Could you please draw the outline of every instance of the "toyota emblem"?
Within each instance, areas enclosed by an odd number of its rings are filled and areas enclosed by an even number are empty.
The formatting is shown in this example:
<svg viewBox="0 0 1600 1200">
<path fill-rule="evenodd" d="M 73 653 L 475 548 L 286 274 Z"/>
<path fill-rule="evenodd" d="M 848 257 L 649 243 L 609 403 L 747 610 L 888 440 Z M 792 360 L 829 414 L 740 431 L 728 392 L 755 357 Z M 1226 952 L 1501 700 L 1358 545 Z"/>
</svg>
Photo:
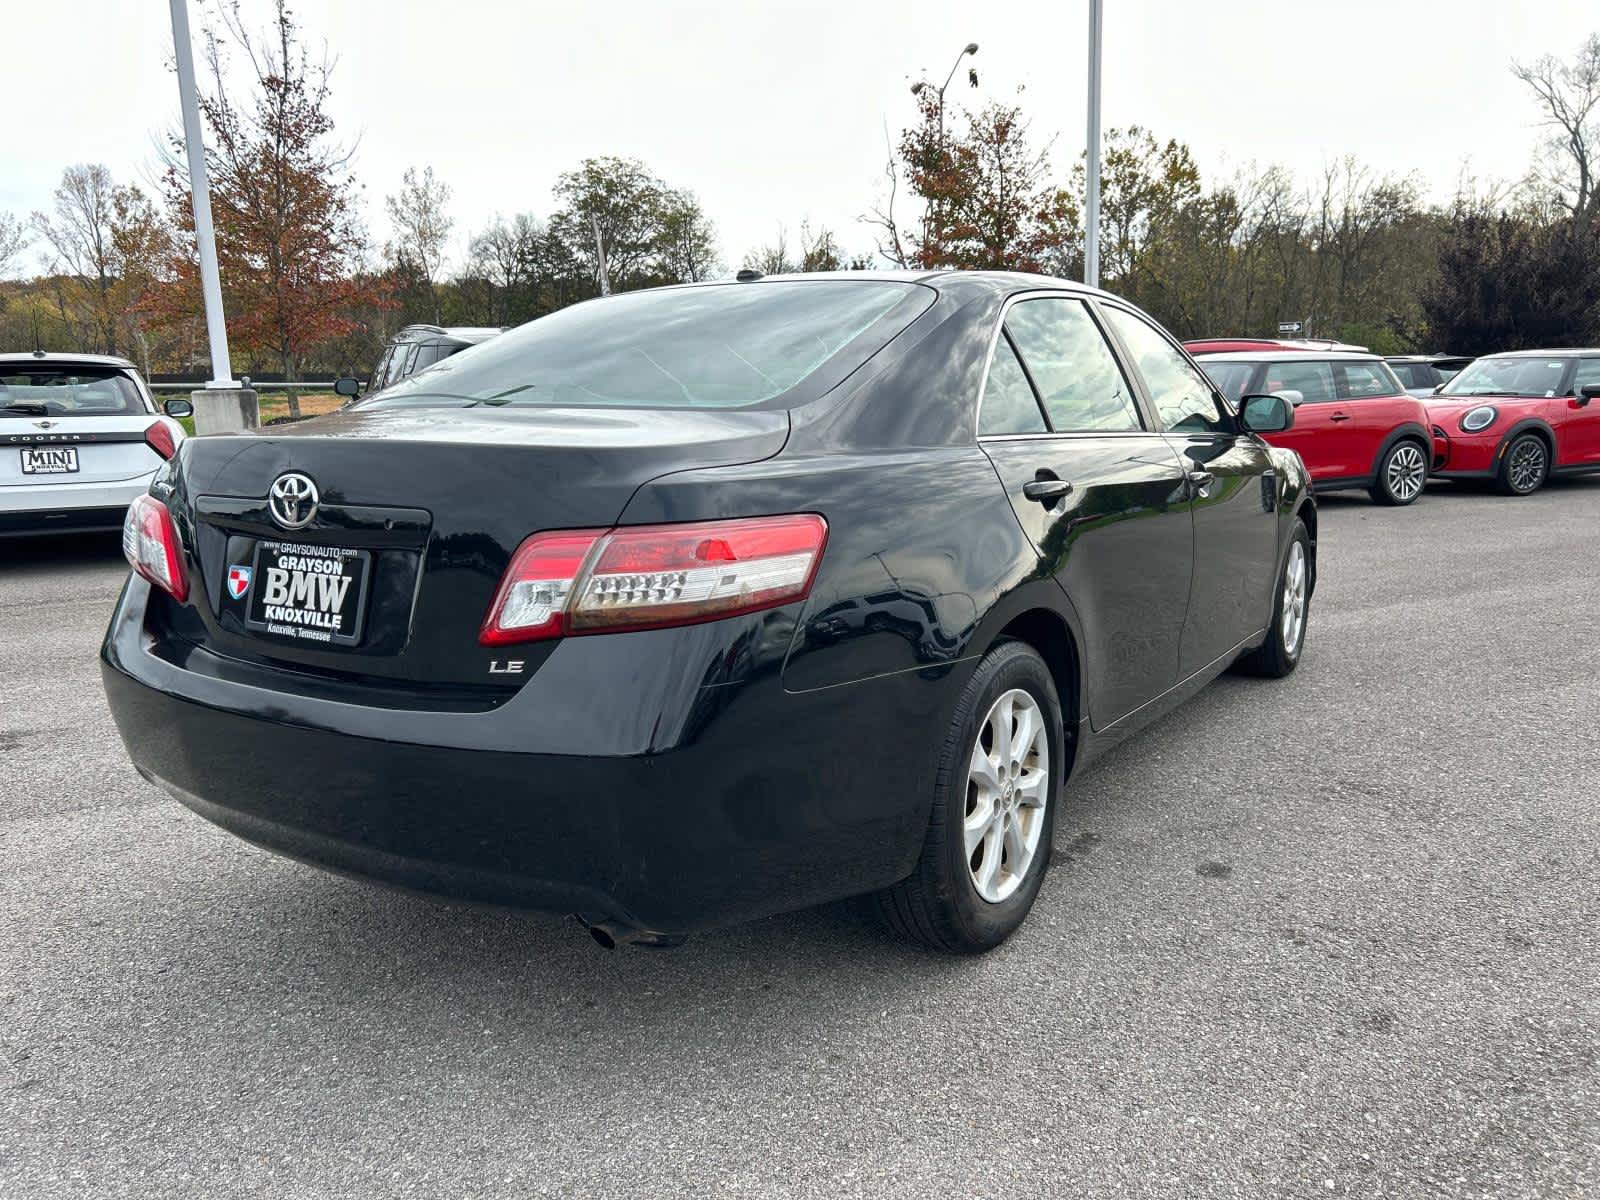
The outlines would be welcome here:
<svg viewBox="0 0 1600 1200">
<path fill-rule="evenodd" d="M 299 530 L 310 524 L 318 511 L 319 495 L 315 484 L 308 476 L 297 472 L 287 472 L 276 479 L 269 488 L 268 507 L 273 520 L 285 530 Z"/>
</svg>

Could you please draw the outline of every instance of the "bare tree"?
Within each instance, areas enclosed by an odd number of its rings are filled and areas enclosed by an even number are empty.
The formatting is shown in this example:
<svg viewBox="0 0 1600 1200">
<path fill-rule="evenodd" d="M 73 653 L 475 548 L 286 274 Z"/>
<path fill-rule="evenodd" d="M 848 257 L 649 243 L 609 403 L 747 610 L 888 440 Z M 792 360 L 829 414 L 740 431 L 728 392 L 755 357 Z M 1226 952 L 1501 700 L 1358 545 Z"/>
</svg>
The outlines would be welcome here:
<svg viewBox="0 0 1600 1200">
<path fill-rule="evenodd" d="M 28 228 L 21 219 L 5 213 L 0 213 L 0 277 L 4 277 L 12 262 L 29 244 Z"/>
<path fill-rule="evenodd" d="M 781 223 L 777 227 L 775 240 L 756 248 L 746 255 L 743 266 L 768 275 L 792 273 L 798 269 L 798 265 L 787 257 L 787 230 Z"/>
<path fill-rule="evenodd" d="M 444 248 L 455 221 L 445 212 L 452 193 L 449 185 L 436 179 L 431 165 L 418 176 L 414 168 L 407 168 L 403 175 L 400 192 L 386 197 L 386 208 L 394 230 L 394 238 L 387 248 L 388 256 L 396 262 L 409 264 L 424 282 L 433 301 L 435 323 L 441 318 L 437 286 L 443 263 Z"/>
<path fill-rule="evenodd" d="M 116 186 L 108 169 L 102 164 L 80 164 L 66 168 L 54 196 L 54 216 L 35 211 L 32 224 L 54 250 L 53 273 L 73 275 L 89 289 L 95 338 L 105 353 L 117 354 L 116 312 L 110 300 L 116 277 L 113 231 Z"/>
<path fill-rule="evenodd" d="M 1600 150 L 1600 33 L 1590 35 L 1571 63 L 1563 63 L 1548 54 L 1530 64 L 1513 63 L 1513 74 L 1532 89 L 1543 111 L 1541 123 L 1552 131 L 1546 150 L 1552 161 L 1547 180 L 1578 225 L 1587 225 L 1600 216 L 1600 182 L 1596 178 L 1596 155 Z"/>
</svg>

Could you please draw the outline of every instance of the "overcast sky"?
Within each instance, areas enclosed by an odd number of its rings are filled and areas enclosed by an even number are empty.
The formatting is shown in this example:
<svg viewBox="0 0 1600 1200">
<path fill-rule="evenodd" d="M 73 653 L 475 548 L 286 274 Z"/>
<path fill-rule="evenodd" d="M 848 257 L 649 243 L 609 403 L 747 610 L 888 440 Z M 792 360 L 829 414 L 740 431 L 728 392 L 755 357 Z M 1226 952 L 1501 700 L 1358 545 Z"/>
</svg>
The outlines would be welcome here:
<svg viewBox="0 0 1600 1200">
<path fill-rule="evenodd" d="M 717 226 L 723 261 L 735 265 L 783 221 L 794 235 L 803 219 L 832 228 L 847 251 L 869 250 L 873 233 L 857 220 L 881 196 L 885 123 L 896 134 L 915 114 L 908 84 L 925 73 L 941 81 L 964 43 L 978 41 L 979 90 L 952 84 L 953 103 L 1021 96 L 1037 135 L 1052 136 L 1062 177 L 1084 147 L 1086 0 L 870 0 L 718 3 L 507 0 L 390 0 L 383 4 L 300 2 L 295 9 L 311 37 L 338 54 L 333 111 L 343 136 L 355 139 L 367 221 L 378 243 L 386 233 L 381 203 L 407 165 L 430 165 L 452 186 L 458 262 L 467 236 L 497 213 L 550 212 L 553 179 L 587 155 L 636 155 L 669 183 L 694 189 Z M 1536 111 L 1508 64 L 1549 52 L 1568 58 L 1600 22 L 1594 0 L 1347 0 L 1342 4 L 1221 0 L 1106 0 L 1104 124 L 1139 124 L 1189 143 L 1208 179 L 1251 161 L 1284 163 L 1308 179 L 1327 161 L 1353 153 L 1382 171 L 1421 171 L 1439 197 L 1451 192 L 1464 160 L 1480 176 L 1518 177 L 1529 165 Z M 0 211 L 44 208 L 65 164 L 103 161 L 121 181 L 148 177 L 159 134 L 179 121 L 167 5 L 159 0 L 0 1 L 8 19 L 7 97 Z M 263 23 L 269 6 L 245 0 Z"/>
</svg>

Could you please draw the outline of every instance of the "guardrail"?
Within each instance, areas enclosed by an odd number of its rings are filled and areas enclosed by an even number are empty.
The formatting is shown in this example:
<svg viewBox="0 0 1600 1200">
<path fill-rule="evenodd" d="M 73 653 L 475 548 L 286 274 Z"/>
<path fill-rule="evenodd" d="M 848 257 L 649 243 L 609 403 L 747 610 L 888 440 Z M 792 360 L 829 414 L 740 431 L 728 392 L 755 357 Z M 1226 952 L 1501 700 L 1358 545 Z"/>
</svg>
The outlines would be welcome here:
<svg viewBox="0 0 1600 1200">
<path fill-rule="evenodd" d="M 307 380 L 292 383 L 276 382 L 260 382 L 252 381 L 249 386 L 255 391 L 291 390 L 310 392 L 332 392 L 335 381 Z M 171 391 L 188 392 L 205 390 L 205 382 L 152 382 L 148 384 L 152 391 Z"/>
</svg>

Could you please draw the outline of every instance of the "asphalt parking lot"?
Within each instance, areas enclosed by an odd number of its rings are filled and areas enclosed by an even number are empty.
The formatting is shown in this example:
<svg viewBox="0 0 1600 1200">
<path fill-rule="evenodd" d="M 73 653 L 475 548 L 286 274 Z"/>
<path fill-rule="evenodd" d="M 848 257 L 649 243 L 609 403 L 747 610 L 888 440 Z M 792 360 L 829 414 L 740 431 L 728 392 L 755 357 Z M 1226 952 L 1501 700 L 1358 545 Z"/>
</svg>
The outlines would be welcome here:
<svg viewBox="0 0 1600 1200">
<path fill-rule="evenodd" d="M 1414 510 L 1380 510 L 1358 495 L 1323 502 L 1320 581 L 1301 670 L 1280 684 L 1228 677 L 1100 764 L 1070 791 L 1053 870 L 1031 919 L 1008 945 L 979 961 L 932 957 L 892 942 L 849 904 L 767 920 L 659 951 L 605 952 L 558 918 L 479 911 L 378 890 L 267 855 L 215 829 L 141 781 L 127 763 L 102 701 L 94 652 L 124 571 L 115 538 L 0 547 L 0 1196 L 1174 1196 L 1588 1196 L 1600 1194 L 1600 638 L 1600 479 L 1553 484 L 1527 501 L 1437 487 Z"/>
</svg>

